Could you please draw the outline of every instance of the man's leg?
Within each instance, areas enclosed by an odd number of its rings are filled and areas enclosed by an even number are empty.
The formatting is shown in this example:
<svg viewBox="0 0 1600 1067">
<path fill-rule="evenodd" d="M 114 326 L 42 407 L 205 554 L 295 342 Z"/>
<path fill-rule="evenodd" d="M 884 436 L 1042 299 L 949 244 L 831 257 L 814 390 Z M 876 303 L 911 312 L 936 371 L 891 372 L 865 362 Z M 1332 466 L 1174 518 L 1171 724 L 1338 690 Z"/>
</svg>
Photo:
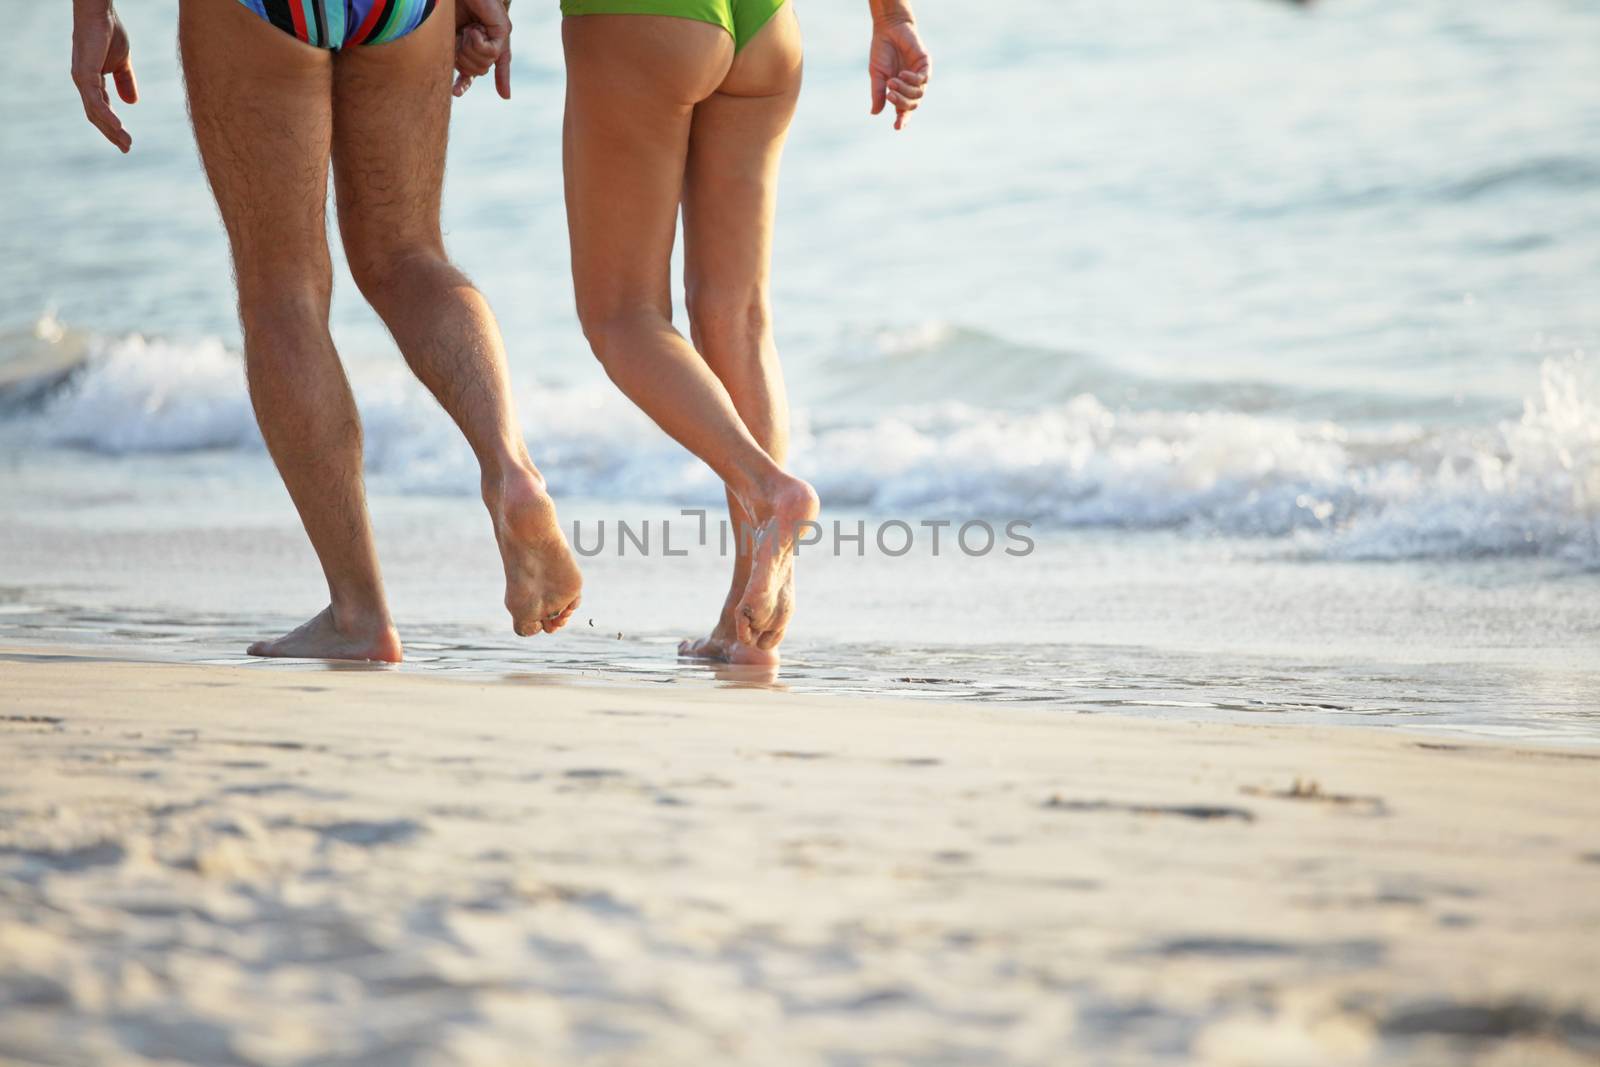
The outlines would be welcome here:
<svg viewBox="0 0 1600 1067">
<path fill-rule="evenodd" d="M 726 33 L 714 26 L 685 19 L 637 15 L 567 17 L 563 24 L 568 79 L 564 153 L 567 204 L 578 312 L 587 337 L 610 378 L 662 428 L 712 468 L 765 534 L 752 557 L 749 580 L 734 613 L 740 640 L 770 650 L 787 624 L 787 585 L 797 524 L 815 517 L 818 503 L 810 486 L 786 473 L 751 434 L 721 381 L 671 323 L 670 257 L 695 104 L 709 96 L 727 74 L 734 48 Z"/>
<path fill-rule="evenodd" d="M 780 157 L 800 89 L 802 58 L 799 28 L 791 6 L 786 4 L 739 53 L 718 91 L 695 106 L 683 196 L 687 304 L 695 345 L 725 387 L 751 435 L 777 463 L 786 461 L 788 443 L 788 406 L 770 320 L 770 260 Z M 778 653 L 737 643 L 736 611 L 749 581 L 751 555 L 741 543 L 721 617 L 708 638 L 680 645 L 681 654 L 742 662 L 775 662 Z M 780 592 L 779 617 L 786 621 L 793 608 L 793 575 Z M 730 494 L 730 516 L 736 528 L 753 520 Z"/>
<path fill-rule="evenodd" d="M 503 558 L 507 580 L 506 603 L 518 635 L 555 630 L 565 623 L 578 604 L 582 579 L 540 475 L 527 452 L 512 404 L 501 334 L 485 299 L 446 257 L 439 224 L 449 114 L 454 35 L 453 5 L 445 0 L 419 29 L 391 44 L 345 49 L 334 61 L 333 161 L 340 229 L 356 283 L 389 328 L 409 365 L 460 427 L 481 465 L 483 491 Z"/>
<path fill-rule="evenodd" d="M 197 144 L 231 242 L 239 295 L 249 389 L 261 431 L 326 574 L 331 606 L 288 636 L 250 646 L 252 655 L 399 660 L 402 650 L 388 613 L 365 502 L 358 413 L 327 329 L 331 276 L 324 212 L 331 127 L 331 56 L 292 39 L 232 1 L 183 0 L 180 17 L 180 47 Z"/>
</svg>

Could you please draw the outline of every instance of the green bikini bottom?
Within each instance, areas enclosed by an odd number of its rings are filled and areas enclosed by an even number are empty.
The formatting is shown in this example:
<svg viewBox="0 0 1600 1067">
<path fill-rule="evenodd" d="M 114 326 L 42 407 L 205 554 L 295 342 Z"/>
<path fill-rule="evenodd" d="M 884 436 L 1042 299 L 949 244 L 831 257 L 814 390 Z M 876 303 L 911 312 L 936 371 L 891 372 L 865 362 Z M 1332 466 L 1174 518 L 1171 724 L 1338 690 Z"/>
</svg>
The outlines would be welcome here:
<svg viewBox="0 0 1600 1067">
<path fill-rule="evenodd" d="M 733 38 L 736 50 L 742 49 L 782 6 L 784 0 L 561 0 L 561 10 L 564 16 L 611 14 L 639 14 L 681 17 L 709 23 L 723 27 Z"/>
</svg>

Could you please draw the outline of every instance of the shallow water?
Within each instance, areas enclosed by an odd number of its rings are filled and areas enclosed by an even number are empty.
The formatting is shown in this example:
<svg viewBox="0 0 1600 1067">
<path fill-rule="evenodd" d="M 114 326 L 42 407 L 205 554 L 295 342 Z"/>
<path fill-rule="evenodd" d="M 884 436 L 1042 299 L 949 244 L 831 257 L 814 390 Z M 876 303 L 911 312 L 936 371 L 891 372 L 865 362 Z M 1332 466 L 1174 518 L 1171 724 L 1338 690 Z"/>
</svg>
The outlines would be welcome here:
<svg viewBox="0 0 1600 1067">
<path fill-rule="evenodd" d="M 714 532 L 699 546 L 696 519 L 651 503 L 570 500 L 566 515 L 580 544 L 592 552 L 606 523 L 605 550 L 585 560 L 586 598 L 572 626 L 555 638 L 517 639 L 500 611 L 498 560 L 479 509 L 457 498 L 378 495 L 373 506 L 391 599 L 407 646 L 406 670 L 519 683 L 578 676 L 602 683 L 776 685 L 795 690 L 1049 705 L 1070 714 L 1108 711 L 1160 717 L 1379 725 L 1586 744 L 1600 743 L 1599 575 L 1539 557 L 1369 562 L 1307 558 L 1280 542 L 1164 532 L 1032 531 L 1032 552 L 968 556 L 944 543 L 891 558 L 876 549 L 877 516 L 841 516 L 842 531 L 867 530 L 864 554 L 827 543 L 802 551 L 801 613 L 788 641 L 781 675 L 677 661 L 675 647 L 720 606 L 727 564 Z M 75 499 L 32 503 L 30 520 L 0 528 L 0 645 L 85 644 L 111 655 L 278 667 L 241 654 L 250 640 L 292 626 L 323 593 L 313 559 L 278 490 L 263 478 L 233 485 L 202 468 L 232 459 L 191 456 L 189 475 L 206 490 L 149 492 L 150 479 L 80 487 Z M 618 542 L 617 523 L 650 531 L 650 555 Z"/>
<path fill-rule="evenodd" d="M 1510 7 L 1349 0 L 1304 8 L 1244 0 L 1185 5 L 1016 2 L 959 23 L 947 8 L 923 13 L 940 65 L 929 108 L 899 137 L 866 117 L 862 13 L 804 3 L 809 81 L 789 148 L 777 243 L 778 334 L 797 408 L 794 466 L 816 482 L 833 516 L 1030 522 L 1043 547 L 1029 559 L 818 559 L 809 566 L 784 683 L 1200 715 L 1258 714 L 1594 737 L 1600 706 L 1600 374 L 1593 359 L 1600 319 L 1589 290 L 1600 266 L 1600 9 L 1550 0 Z M 309 612 L 322 594 L 260 446 L 242 387 L 224 243 L 189 141 L 171 45 L 174 3 L 128 8 L 144 102 L 124 110 L 137 147 L 122 159 L 83 123 L 65 77 L 66 9 L 28 6 L 1 47 L 11 102 L 0 145 L 15 186 L 0 206 L 0 495 L 12 602 L 0 616 L 0 638 L 106 642 L 165 654 L 231 656 L 243 640 Z M 519 6 L 516 99 L 508 106 L 478 88 L 456 110 L 446 214 L 451 250 L 492 298 L 505 330 L 531 447 L 558 491 L 592 520 L 716 502 L 714 480 L 617 396 L 585 353 L 571 310 L 559 189 L 560 66 L 553 6 Z M 611 643 L 572 634 L 544 651 L 502 640 L 469 454 L 341 276 L 334 325 L 363 410 L 380 538 L 415 662 L 459 670 L 590 669 L 676 678 L 672 642 L 706 623 L 721 598 L 720 560 L 591 563 L 589 598 Z"/>
</svg>

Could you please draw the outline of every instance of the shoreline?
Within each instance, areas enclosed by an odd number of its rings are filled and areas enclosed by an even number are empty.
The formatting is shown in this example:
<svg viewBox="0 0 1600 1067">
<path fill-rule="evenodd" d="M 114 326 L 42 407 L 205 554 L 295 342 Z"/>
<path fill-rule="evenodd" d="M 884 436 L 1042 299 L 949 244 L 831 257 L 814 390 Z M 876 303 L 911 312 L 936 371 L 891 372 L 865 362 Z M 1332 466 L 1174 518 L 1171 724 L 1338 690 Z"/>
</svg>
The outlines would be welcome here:
<svg viewBox="0 0 1600 1067">
<path fill-rule="evenodd" d="M 1357 727 L 1173 721 L 1028 707 L 859 698 L 736 687 L 579 683 L 543 675 L 478 681 L 416 672 L 278 669 L 121 662 L 36 649 L 0 650 L 0 1001 L 0 1060 L 45 1064 L 189 1061 L 259 1063 L 733 1062 L 1135 1063 L 1588 1063 L 1600 1049 L 1600 995 L 1591 978 L 1600 935 L 1600 756 L 1568 748 L 1488 742 Z"/>
<path fill-rule="evenodd" d="M 285 632 L 295 624 L 287 614 L 250 629 L 236 624 L 223 631 L 187 633 L 176 613 L 158 609 L 126 618 L 117 637 L 79 640 L 86 624 L 105 624 L 117 608 L 97 615 L 38 625 L 37 635 L 0 617 L 0 662 L 10 653 L 73 657 L 99 662 L 214 667 L 260 671 L 369 671 L 461 683 L 492 684 L 536 675 L 554 683 L 606 686 L 671 686 L 693 691 L 736 685 L 800 696 L 1004 709 L 1028 708 L 1063 717 L 1106 714 L 1149 721 L 1395 732 L 1419 738 L 1600 753 L 1600 735 L 1583 694 L 1600 682 L 1600 674 L 1552 664 L 1497 663 L 1474 683 L 1460 672 L 1468 664 L 1396 657 L 1374 662 L 1348 650 L 1307 661 L 1305 649 L 1252 649 L 1245 655 L 1200 647 L 1167 648 L 1106 642 L 1014 647 L 1008 644 L 920 647 L 896 663 L 881 645 L 795 643 L 776 678 L 759 668 L 681 659 L 675 652 L 683 631 L 612 633 L 589 627 L 568 628 L 553 641 L 515 639 L 475 624 L 420 629 L 398 665 L 252 657 L 242 651 L 257 632 Z M 1053 687 L 1036 679 L 1007 680 L 1006 669 L 1058 654 L 1076 671 L 1098 671 L 1111 684 L 1097 687 L 1081 675 Z M 1491 686 L 1501 689 L 1500 715 L 1488 720 L 1457 707 L 1431 718 L 1429 701 L 1452 704 L 1461 696 L 1440 688 L 1452 680 L 1464 691 Z M 1373 710 L 1372 702 L 1401 675 L 1411 695 L 1393 708 Z M 1292 679 L 1262 679 L 1279 659 L 1298 655 Z M 1213 679 L 1204 676 L 1211 663 L 1223 664 Z M 1562 714 L 1535 708 L 1540 697 Z M 1489 706 L 1487 696 L 1477 696 L 1474 705 Z M 1519 680 L 1516 669 L 1537 672 Z"/>
</svg>

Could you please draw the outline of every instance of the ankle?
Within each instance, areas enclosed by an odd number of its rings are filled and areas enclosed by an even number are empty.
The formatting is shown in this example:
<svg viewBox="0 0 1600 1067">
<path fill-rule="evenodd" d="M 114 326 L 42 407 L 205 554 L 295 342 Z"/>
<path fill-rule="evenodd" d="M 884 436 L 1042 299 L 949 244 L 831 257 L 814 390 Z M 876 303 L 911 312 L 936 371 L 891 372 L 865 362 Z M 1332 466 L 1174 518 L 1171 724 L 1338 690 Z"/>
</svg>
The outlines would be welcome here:
<svg viewBox="0 0 1600 1067">
<path fill-rule="evenodd" d="M 520 456 L 514 454 L 502 456 L 485 462 L 481 465 L 481 486 L 485 502 L 492 507 L 496 506 L 507 492 L 532 489 L 541 494 L 545 493 L 545 481 L 542 474 L 525 453 Z"/>
<path fill-rule="evenodd" d="M 370 599 L 339 597 L 334 597 L 328 609 L 335 628 L 341 634 L 351 637 L 364 637 L 393 630 L 392 621 L 386 606 L 380 601 L 374 603 Z"/>
<path fill-rule="evenodd" d="M 770 469 L 753 472 L 741 478 L 736 482 L 731 481 L 726 484 L 728 488 L 750 516 L 759 522 L 770 513 L 772 505 L 783 493 L 786 487 L 794 480 L 780 468 L 774 465 Z"/>
<path fill-rule="evenodd" d="M 814 518 L 820 505 L 816 492 L 808 482 L 779 469 L 775 475 L 762 483 L 750 500 L 752 516 L 760 523 L 778 514 Z"/>
</svg>

